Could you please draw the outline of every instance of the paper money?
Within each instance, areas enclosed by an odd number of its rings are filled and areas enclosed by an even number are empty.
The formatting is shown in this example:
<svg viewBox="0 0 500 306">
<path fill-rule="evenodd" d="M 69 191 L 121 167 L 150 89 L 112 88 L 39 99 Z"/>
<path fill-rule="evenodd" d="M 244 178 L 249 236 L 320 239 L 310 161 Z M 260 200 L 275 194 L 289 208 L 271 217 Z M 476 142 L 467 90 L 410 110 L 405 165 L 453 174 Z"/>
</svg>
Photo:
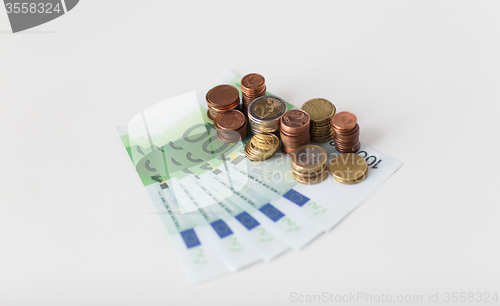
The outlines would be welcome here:
<svg viewBox="0 0 500 306">
<path fill-rule="evenodd" d="M 183 95 L 155 104 L 134 117 L 127 127 L 119 129 L 122 140 L 140 177 L 168 230 L 192 280 L 196 282 L 205 280 L 228 271 L 235 271 L 257 262 L 261 259 L 270 260 L 290 248 L 301 249 L 323 232 L 330 230 L 371 195 L 382 186 L 383 182 L 401 166 L 400 162 L 363 144 L 359 153 L 366 160 L 370 168 L 367 180 L 355 185 L 345 185 L 337 183 L 331 176 L 325 181 L 316 185 L 302 185 L 293 179 L 289 157 L 279 154 L 264 162 L 250 162 L 244 156 L 244 146 L 249 137 L 235 144 L 224 143 L 218 140 L 213 124 L 207 119 L 204 96 L 208 89 L 218 84 L 230 84 L 241 90 L 239 84 L 241 78 L 229 71 L 204 90 Z M 202 265 L 185 258 L 185 253 L 194 254 L 191 249 L 202 249 L 209 259 Z M 331 158 L 338 154 L 332 142 L 317 144 L 324 148 Z M 182 233 L 194 234 L 199 244 L 190 247 Z"/>
</svg>

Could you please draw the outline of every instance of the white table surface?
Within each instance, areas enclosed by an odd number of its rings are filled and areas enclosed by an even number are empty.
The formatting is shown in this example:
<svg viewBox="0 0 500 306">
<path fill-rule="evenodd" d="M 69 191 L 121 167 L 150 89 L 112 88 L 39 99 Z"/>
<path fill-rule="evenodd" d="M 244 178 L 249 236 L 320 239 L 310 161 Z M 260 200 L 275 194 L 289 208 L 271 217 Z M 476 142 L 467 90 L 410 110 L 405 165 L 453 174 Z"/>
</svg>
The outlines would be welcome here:
<svg viewBox="0 0 500 306">
<path fill-rule="evenodd" d="M 108 1 L 84 0 L 65 16 L 25 32 L 12 35 L 6 14 L 0 10 L 0 136 L 0 305 L 293 305 L 309 295 L 351 296 L 360 293 L 376 296 L 422 296 L 406 305 L 427 305 L 429 293 L 439 295 L 439 303 L 444 303 L 447 292 L 498 292 L 500 300 L 499 186 L 500 22 L 498 1 L 199 1 Z M 301 252 L 290 252 L 270 263 L 260 264 L 197 286 L 190 283 L 117 136 L 114 126 L 126 124 L 134 114 L 158 101 L 201 88 L 229 68 L 238 73 L 258 72 L 264 75 L 269 90 L 296 105 L 314 97 L 327 97 L 340 109 L 355 112 L 362 127 L 361 141 L 402 161 L 404 165 L 383 188 L 332 231 L 322 236 Z M 351 300 L 342 304 L 369 305 L 369 300 Z"/>
</svg>

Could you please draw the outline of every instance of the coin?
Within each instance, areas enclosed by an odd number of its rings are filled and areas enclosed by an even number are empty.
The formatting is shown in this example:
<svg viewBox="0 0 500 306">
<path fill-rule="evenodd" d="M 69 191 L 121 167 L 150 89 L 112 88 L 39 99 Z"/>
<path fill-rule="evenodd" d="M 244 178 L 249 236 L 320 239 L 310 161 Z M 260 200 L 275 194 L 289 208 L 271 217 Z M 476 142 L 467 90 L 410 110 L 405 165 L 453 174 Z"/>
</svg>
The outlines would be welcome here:
<svg viewBox="0 0 500 306">
<path fill-rule="evenodd" d="M 360 182 L 366 178 L 368 171 L 368 166 L 365 159 L 359 155 L 354 153 L 342 153 L 335 157 L 330 163 L 330 172 L 332 175 L 338 182 L 348 184 L 352 184 Z"/>
<path fill-rule="evenodd" d="M 209 119 L 213 122 L 216 116 L 223 111 L 233 109 L 238 109 L 240 101 L 238 88 L 230 85 L 225 84 L 216 86 L 208 91 L 206 95 L 206 98 L 208 110 L 207 114 Z"/>
<path fill-rule="evenodd" d="M 336 132 L 333 138 L 337 151 L 341 153 L 354 153 L 358 152 L 361 146 L 359 139 L 359 135 L 360 131 L 356 116 L 354 114 L 347 112 L 342 112 L 335 114 L 331 121 L 332 128 Z"/>
<path fill-rule="evenodd" d="M 349 112 L 342 112 L 335 114 L 331 120 L 332 124 L 332 126 L 336 131 L 340 132 L 349 131 L 355 128 L 355 127 L 357 123 L 357 119 L 355 115 Z"/>
<path fill-rule="evenodd" d="M 214 120 L 214 126 L 217 130 L 217 136 L 221 141 L 231 143 L 236 142 L 242 139 L 246 136 L 247 130 L 247 121 L 245 115 L 241 112 L 237 110 L 233 109 L 231 110 L 223 111 L 216 116 Z"/>
<path fill-rule="evenodd" d="M 301 109 L 308 113 L 310 117 L 310 129 L 311 141 L 320 143 L 328 141 L 333 138 L 333 130 L 331 124 L 331 118 L 335 115 L 336 111 L 336 107 L 329 100 L 321 98 L 315 98 L 307 101 L 302 105 Z"/>
<path fill-rule="evenodd" d="M 307 101 L 302 105 L 301 109 L 308 113 L 312 121 L 318 121 L 327 120 L 334 116 L 336 109 L 334 105 L 329 100 L 321 98 L 315 98 Z"/>
<path fill-rule="evenodd" d="M 310 117 L 305 111 L 293 109 L 285 112 L 281 118 L 281 130 L 289 134 L 300 134 L 304 133 L 304 131 L 308 132 L 310 124 Z"/>
<path fill-rule="evenodd" d="M 310 136 L 309 132 L 310 120 L 309 115 L 305 111 L 293 109 L 285 112 L 281 118 L 280 134 L 282 142 L 282 149 L 285 154 L 289 155 L 296 149 L 302 146 L 310 143 Z"/>
<path fill-rule="evenodd" d="M 255 73 L 251 73 L 244 76 L 241 81 L 241 85 L 245 87 L 246 89 L 253 90 L 260 88 L 265 85 L 265 79 L 262 75 Z"/>
<path fill-rule="evenodd" d="M 262 75 L 255 73 L 251 73 L 244 76 L 241 81 L 241 87 L 243 104 L 242 107 L 244 113 L 248 115 L 248 108 L 251 103 L 257 98 L 265 95 L 266 93 L 265 79 Z"/>
<path fill-rule="evenodd" d="M 248 141 L 245 147 L 244 151 L 247 158 L 252 161 L 262 161 L 267 159 L 271 157 L 275 152 L 279 146 L 279 141 L 278 137 L 272 134 L 256 134 Z"/>
<path fill-rule="evenodd" d="M 227 106 L 234 103 L 235 101 L 239 99 L 239 93 L 237 89 L 233 86 L 229 85 L 218 85 L 213 88 L 207 92 L 206 96 L 206 100 L 212 105 L 220 107 Z"/>
<path fill-rule="evenodd" d="M 275 117 L 280 113 L 282 109 L 282 105 L 279 100 L 276 99 L 272 97 L 263 97 L 254 101 L 252 106 L 252 110 L 255 114 L 255 115 L 263 119 L 266 118 L 270 118 Z"/>
<path fill-rule="evenodd" d="M 326 151 L 322 148 L 318 146 L 314 145 L 304 145 L 296 150 L 291 157 L 292 163 L 305 169 L 310 168 L 314 168 L 315 165 L 321 165 L 326 163 L 327 155 Z"/>
<path fill-rule="evenodd" d="M 219 114 L 215 119 L 214 124 L 218 125 L 220 129 L 227 130 L 236 130 L 243 126 L 245 124 L 246 120 L 245 116 L 240 111 L 236 110 L 228 110 Z"/>
<path fill-rule="evenodd" d="M 281 99 L 277 97 L 273 96 L 263 96 L 256 99 L 249 105 L 248 112 L 248 116 L 251 129 L 254 133 L 277 133 L 280 128 L 280 120 L 281 116 L 285 113 L 287 106 L 285 102 Z"/>
<path fill-rule="evenodd" d="M 328 176 L 328 171 L 323 171 L 317 176 L 313 178 L 310 178 L 298 175 L 294 172 L 293 171 L 293 176 L 298 182 L 303 184 L 310 185 L 317 184 L 325 180 Z"/>
</svg>

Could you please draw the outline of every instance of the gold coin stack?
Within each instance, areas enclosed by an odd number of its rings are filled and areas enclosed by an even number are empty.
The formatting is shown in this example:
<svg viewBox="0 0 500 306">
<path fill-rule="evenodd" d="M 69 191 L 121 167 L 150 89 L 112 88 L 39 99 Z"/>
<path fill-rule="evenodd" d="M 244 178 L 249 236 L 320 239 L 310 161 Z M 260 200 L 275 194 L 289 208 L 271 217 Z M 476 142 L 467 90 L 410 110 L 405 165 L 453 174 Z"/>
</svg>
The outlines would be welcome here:
<svg viewBox="0 0 500 306">
<path fill-rule="evenodd" d="M 263 96 L 254 100 L 250 105 L 248 109 L 248 119 L 249 117 L 250 128 L 254 134 L 261 133 L 278 133 L 280 129 L 280 118 L 287 111 L 287 106 L 284 100 L 274 96 Z"/>
<path fill-rule="evenodd" d="M 310 134 L 312 142 L 321 143 L 329 141 L 333 138 L 335 133 L 331 125 L 331 118 L 336 114 L 336 108 L 333 103 L 326 99 L 319 98 L 315 98 L 307 101 L 302 105 L 301 110 L 304 110 L 310 117 Z"/>
<path fill-rule="evenodd" d="M 333 177 L 339 182 L 343 184 L 354 184 L 358 183 L 362 181 L 367 177 L 368 173 L 368 167 L 367 163 L 365 159 L 359 155 L 354 153 L 342 153 L 335 157 L 330 163 L 330 171 Z"/>
<path fill-rule="evenodd" d="M 215 117 L 222 112 L 228 110 L 234 109 L 239 110 L 239 105 L 240 101 L 239 92 L 237 88 L 233 86 L 229 85 L 218 85 L 207 92 L 206 97 L 207 104 L 208 108 L 207 115 L 210 120 L 214 122 Z"/>
<path fill-rule="evenodd" d="M 251 103 L 258 97 L 265 96 L 266 92 L 265 78 L 261 75 L 256 73 L 246 74 L 242 79 L 241 84 L 242 98 L 243 102 L 242 109 L 244 114 L 248 114 L 248 108 Z"/>
<path fill-rule="evenodd" d="M 275 152 L 279 146 L 279 141 L 278 137 L 272 134 L 264 134 L 260 133 L 253 136 L 247 143 L 244 150 L 246 156 L 249 160 L 254 161 L 263 161 L 270 158 Z"/>
<path fill-rule="evenodd" d="M 328 172 L 326 164 L 327 158 L 327 154 L 325 150 L 318 146 L 314 145 L 305 145 L 297 149 L 291 154 L 292 170 L 294 178 L 300 183 L 310 185 L 320 183 L 328 177 Z"/>
</svg>

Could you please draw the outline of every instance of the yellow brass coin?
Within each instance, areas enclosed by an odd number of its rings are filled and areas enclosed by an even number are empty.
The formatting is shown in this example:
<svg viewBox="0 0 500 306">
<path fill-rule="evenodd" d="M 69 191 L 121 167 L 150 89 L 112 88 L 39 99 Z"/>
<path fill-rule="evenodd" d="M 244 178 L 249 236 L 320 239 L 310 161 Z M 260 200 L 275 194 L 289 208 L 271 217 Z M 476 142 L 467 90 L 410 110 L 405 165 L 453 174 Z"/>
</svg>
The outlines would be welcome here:
<svg viewBox="0 0 500 306">
<path fill-rule="evenodd" d="M 315 98 L 307 101 L 302 105 L 301 109 L 308 113 L 311 121 L 325 121 L 334 116 L 336 111 L 335 105 L 328 100 L 320 98 Z"/>
<path fill-rule="evenodd" d="M 293 164 L 299 168 L 304 170 L 311 169 L 313 170 L 318 168 L 325 164 L 327 159 L 327 154 L 325 150 L 318 146 L 314 145 L 305 145 L 296 149 L 291 155 L 291 160 Z"/>
<path fill-rule="evenodd" d="M 327 168 L 326 163 L 323 167 L 317 170 L 313 171 L 303 171 L 297 170 L 292 168 L 293 173 L 299 176 L 306 178 L 312 178 L 316 177 L 326 171 L 328 171 Z"/>
<path fill-rule="evenodd" d="M 328 176 L 328 171 L 325 171 L 313 178 L 309 178 L 297 175 L 298 174 L 293 173 L 293 177 L 300 183 L 310 185 L 319 183 L 325 180 Z"/>
<path fill-rule="evenodd" d="M 354 183 L 362 181 L 367 175 L 368 170 L 368 166 L 365 159 L 359 155 L 354 153 L 343 153 L 335 157 L 330 163 L 330 172 L 334 177 L 338 181 L 342 183 Z"/>
<path fill-rule="evenodd" d="M 246 157 L 250 160 L 255 161 L 262 161 L 267 159 L 271 157 L 275 152 L 279 146 L 279 141 L 278 137 L 272 134 L 256 134 L 249 140 L 245 146 L 244 152 Z"/>
<path fill-rule="evenodd" d="M 326 170 L 326 164 L 318 164 L 312 167 L 308 166 L 305 168 L 301 166 L 297 165 L 292 162 L 291 165 L 293 171 L 297 173 L 301 173 L 303 174 L 319 172 L 323 171 L 323 169 Z"/>
<path fill-rule="evenodd" d="M 335 179 L 339 182 L 343 184 L 356 184 L 362 181 L 367 178 L 368 172 L 366 172 L 365 175 L 364 175 L 361 177 L 352 181 L 343 181 Z"/>
<path fill-rule="evenodd" d="M 253 146 L 264 152 L 274 151 L 278 148 L 279 144 L 279 140 L 278 137 L 272 134 L 264 134 L 260 133 L 253 136 L 250 141 L 252 145 Z"/>
</svg>

